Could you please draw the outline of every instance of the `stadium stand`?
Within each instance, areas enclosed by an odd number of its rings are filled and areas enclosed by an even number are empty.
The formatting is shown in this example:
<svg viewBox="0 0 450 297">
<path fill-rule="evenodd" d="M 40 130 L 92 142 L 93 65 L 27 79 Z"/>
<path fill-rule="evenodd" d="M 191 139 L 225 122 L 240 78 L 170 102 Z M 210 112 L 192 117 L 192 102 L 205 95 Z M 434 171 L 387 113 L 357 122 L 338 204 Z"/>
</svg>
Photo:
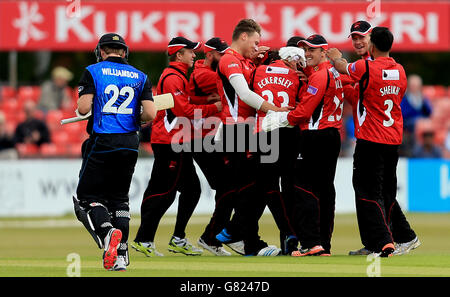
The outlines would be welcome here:
<svg viewBox="0 0 450 297">
<path fill-rule="evenodd" d="M 45 120 L 51 132 L 52 143 L 43 145 L 39 148 L 33 145 L 17 144 L 16 147 L 21 158 L 30 158 L 34 157 L 47 158 L 58 158 L 62 157 L 73 158 L 78 158 L 81 154 L 80 150 L 82 142 L 88 137 L 86 130 L 87 121 L 69 124 L 62 126 L 60 123 L 61 119 L 75 116 L 76 101 L 78 97 L 77 88 L 69 90 L 73 97 L 73 104 L 72 109 L 62 109 L 49 111 L 45 114 L 39 111 L 38 117 Z M 424 95 L 430 99 L 433 108 L 433 112 L 430 119 L 420 119 L 416 124 L 415 138 L 418 143 L 422 142 L 420 136 L 422 131 L 431 127 L 435 133 L 435 144 L 443 149 L 450 130 L 450 87 L 429 85 L 423 87 Z M 6 126 L 8 131 L 12 133 L 19 122 L 23 121 L 25 117 L 23 110 L 23 103 L 27 100 L 31 99 L 36 102 L 39 100 L 40 92 L 40 86 L 22 86 L 16 89 L 8 86 L 2 86 L 0 89 L 0 110 L 4 112 L 6 119 Z M 144 154 L 148 155 L 153 153 L 149 142 L 141 142 L 141 150 Z M 342 130 L 342 138 L 346 137 L 345 130 Z M 445 154 L 445 158 L 450 158 L 450 154 Z"/>
</svg>

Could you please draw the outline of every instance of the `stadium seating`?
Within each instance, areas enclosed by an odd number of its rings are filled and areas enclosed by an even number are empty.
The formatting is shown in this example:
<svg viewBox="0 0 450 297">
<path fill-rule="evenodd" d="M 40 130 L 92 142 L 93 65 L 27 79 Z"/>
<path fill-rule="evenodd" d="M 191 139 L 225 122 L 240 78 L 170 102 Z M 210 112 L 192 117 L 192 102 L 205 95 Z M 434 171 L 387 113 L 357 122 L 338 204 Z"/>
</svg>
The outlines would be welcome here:
<svg viewBox="0 0 450 297">
<path fill-rule="evenodd" d="M 39 111 L 37 116 L 45 120 L 51 132 L 52 143 L 43 145 L 39 148 L 35 146 L 19 144 L 17 148 L 21 157 L 72 157 L 77 158 L 81 156 L 81 145 L 88 136 L 86 132 L 87 121 L 78 122 L 65 125 L 60 124 L 61 119 L 75 116 L 74 112 L 78 96 L 77 88 L 69 88 L 68 91 L 72 96 L 73 100 L 73 107 L 66 109 L 48 111 L 46 115 Z M 444 143 L 450 128 L 450 87 L 432 85 L 423 87 L 424 95 L 431 100 L 433 111 L 430 119 L 422 119 L 417 122 L 416 127 L 416 137 L 419 142 L 421 141 L 421 132 L 425 129 L 432 128 L 435 132 L 435 143 L 442 147 Z M 30 99 L 38 102 L 41 90 L 39 86 L 22 86 L 16 89 L 4 85 L 0 89 L 0 109 L 5 114 L 7 131 L 13 133 L 17 124 L 21 122 L 25 119 L 25 115 L 23 111 L 23 103 Z M 147 155 L 153 154 L 150 143 L 143 143 L 140 146 L 140 150 Z M 342 132 L 342 137 L 346 137 L 344 129 Z"/>
<path fill-rule="evenodd" d="M 39 156 L 39 148 L 37 145 L 33 144 L 18 143 L 20 144 L 16 144 L 16 148 L 21 158 L 26 158 L 35 157 Z"/>
<path fill-rule="evenodd" d="M 7 86 L 2 86 L 0 89 L 0 100 L 4 101 L 10 99 L 14 98 L 15 100 L 16 95 L 16 91 L 13 87 Z"/>
</svg>

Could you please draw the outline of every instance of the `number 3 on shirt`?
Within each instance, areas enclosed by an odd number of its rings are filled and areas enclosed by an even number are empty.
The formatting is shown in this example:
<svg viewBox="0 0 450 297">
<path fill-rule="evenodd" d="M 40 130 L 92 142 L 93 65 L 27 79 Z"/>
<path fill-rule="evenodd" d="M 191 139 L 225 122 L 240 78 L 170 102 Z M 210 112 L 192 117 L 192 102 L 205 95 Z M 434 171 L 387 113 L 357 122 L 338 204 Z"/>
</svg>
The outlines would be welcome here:
<svg viewBox="0 0 450 297">
<path fill-rule="evenodd" d="M 388 119 L 387 121 L 385 120 L 383 120 L 383 126 L 388 127 L 392 126 L 394 124 L 394 120 L 392 117 L 391 112 L 393 108 L 393 101 L 389 99 L 387 100 L 385 100 L 384 103 L 385 107 L 387 104 L 387 109 L 383 112 L 387 115 Z"/>
<path fill-rule="evenodd" d="M 113 92 L 111 99 L 107 101 L 102 110 L 102 112 L 106 113 L 127 114 L 133 114 L 133 108 L 127 108 L 130 103 L 134 97 L 134 89 L 128 86 L 126 86 L 119 90 L 119 89 L 116 85 L 110 84 L 105 89 L 104 93 L 109 94 Z M 113 106 L 117 100 L 119 95 L 124 96 L 128 93 L 128 96 L 124 102 L 118 107 Z"/>
</svg>

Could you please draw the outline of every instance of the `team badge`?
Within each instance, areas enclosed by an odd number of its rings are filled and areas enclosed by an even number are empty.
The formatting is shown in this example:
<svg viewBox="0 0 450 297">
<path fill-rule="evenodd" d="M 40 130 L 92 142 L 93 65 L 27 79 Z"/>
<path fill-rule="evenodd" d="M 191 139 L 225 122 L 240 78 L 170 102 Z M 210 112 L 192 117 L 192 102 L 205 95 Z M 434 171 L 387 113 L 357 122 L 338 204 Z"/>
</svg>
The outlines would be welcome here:
<svg viewBox="0 0 450 297">
<path fill-rule="evenodd" d="M 318 90 L 318 89 L 312 86 L 308 86 L 307 92 L 313 95 L 316 95 Z"/>
</svg>

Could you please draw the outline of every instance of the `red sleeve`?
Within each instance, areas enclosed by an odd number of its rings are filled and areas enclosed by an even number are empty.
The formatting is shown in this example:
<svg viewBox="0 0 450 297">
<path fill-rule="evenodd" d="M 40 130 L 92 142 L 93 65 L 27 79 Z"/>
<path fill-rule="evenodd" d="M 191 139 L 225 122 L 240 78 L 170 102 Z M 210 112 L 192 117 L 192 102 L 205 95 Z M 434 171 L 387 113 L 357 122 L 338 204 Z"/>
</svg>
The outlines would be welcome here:
<svg viewBox="0 0 450 297">
<path fill-rule="evenodd" d="M 357 88 L 352 85 L 348 84 L 343 86 L 344 95 L 344 99 L 352 105 L 352 106 L 355 105 L 358 100 L 358 88 Z"/>
<path fill-rule="evenodd" d="M 325 93 L 327 80 L 327 70 L 321 71 L 314 74 L 309 78 L 308 84 L 299 103 L 293 111 L 289 112 L 287 117 L 289 124 L 294 126 L 306 121 L 311 117 L 315 109 L 319 104 Z"/>
<path fill-rule="evenodd" d="M 242 74 L 243 76 L 243 72 L 240 61 L 235 57 L 232 55 L 224 55 L 220 60 L 219 65 L 219 69 L 222 74 L 227 77 L 228 81 L 233 75 L 239 74 Z"/>
<path fill-rule="evenodd" d="M 174 100 L 174 107 L 171 109 L 176 116 L 185 117 L 192 119 L 194 118 L 194 109 L 202 109 L 202 117 L 207 117 L 212 115 L 218 112 L 217 106 L 215 104 L 203 105 L 197 105 L 189 103 L 189 95 L 184 88 L 183 80 L 176 75 L 172 75 L 166 78 L 164 87 L 164 91 L 172 93 Z"/>
<path fill-rule="evenodd" d="M 195 80 L 200 89 L 207 94 L 217 93 L 217 83 L 216 85 L 217 77 L 217 73 L 212 71 L 206 70 L 202 71 L 199 71 L 195 73 Z"/>
<path fill-rule="evenodd" d="M 340 79 L 342 83 L 343 87 L 344 86 L 355 83 L 355 81 L 348 75 L 344 74 L 340 74 Z"/>
<path fill-rule="evenodd" d="M 359 81 L 363 75 L 366 71 L 366 64 L 365 60 L 361 59 L 360 59 L 355 62 L 347 64 L 347 72 L 351 79 L 355 81 Z"/>
</svg>

